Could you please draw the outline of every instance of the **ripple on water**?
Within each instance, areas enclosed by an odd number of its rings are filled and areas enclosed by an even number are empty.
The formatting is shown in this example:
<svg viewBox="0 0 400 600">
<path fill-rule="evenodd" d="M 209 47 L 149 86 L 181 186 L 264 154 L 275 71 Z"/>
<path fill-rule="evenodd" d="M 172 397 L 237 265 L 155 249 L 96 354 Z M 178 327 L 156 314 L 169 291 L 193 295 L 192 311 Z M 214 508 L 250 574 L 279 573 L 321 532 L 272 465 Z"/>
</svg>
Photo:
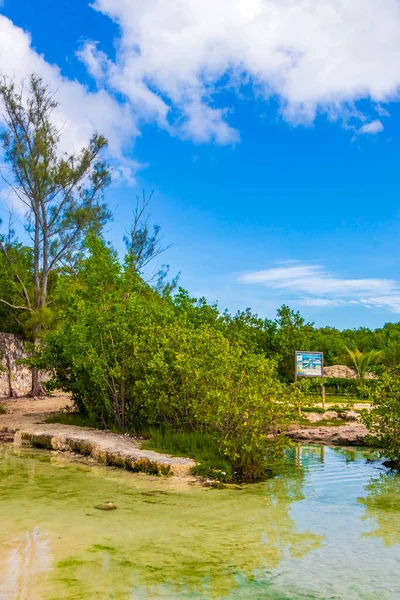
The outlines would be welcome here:
<svg viewBox="0 0 400 600">
<path fill-rule="evenodd" d="M 293 451 L 280 475 L 263 483 L 236 490 L 205 489 L 183 481 L 130 474 L 44 453 L 0 447 L 0 600 L 100 600 L 167 599 L 199 598 L 203 599 L 340 600 L 393 600 L 400 597 L 400 478 L 387 473 L 379 461 L 369 460 L 366 454 L 353 450 L 300 446 Z M 94 506 L 108 502 L 116 503 L 117 511 L 96 511 Z"/>
</svg>

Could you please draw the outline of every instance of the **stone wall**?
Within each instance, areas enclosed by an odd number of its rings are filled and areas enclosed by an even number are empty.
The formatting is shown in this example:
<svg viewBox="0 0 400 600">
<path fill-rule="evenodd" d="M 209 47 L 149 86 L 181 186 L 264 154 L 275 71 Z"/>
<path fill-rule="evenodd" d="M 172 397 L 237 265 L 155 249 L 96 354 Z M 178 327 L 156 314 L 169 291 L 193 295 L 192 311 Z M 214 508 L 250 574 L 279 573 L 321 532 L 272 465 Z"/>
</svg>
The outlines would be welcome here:
<svg viewBox="0 0 400 600">
<path fill-rule="evenodd" d="M 0 373 L 0 397 L 9 397 L 10 393 L 10 379 L 13 388 L 19 395 L 23 395 L 29 392 L 31 388 L 31 372 L 26 366 L 18 364 L 18 361 L 27 357 L 23 340 L 17 336 L 10 334 L 0 333 L 0 361 L 5 370 Z"/>
</svg>

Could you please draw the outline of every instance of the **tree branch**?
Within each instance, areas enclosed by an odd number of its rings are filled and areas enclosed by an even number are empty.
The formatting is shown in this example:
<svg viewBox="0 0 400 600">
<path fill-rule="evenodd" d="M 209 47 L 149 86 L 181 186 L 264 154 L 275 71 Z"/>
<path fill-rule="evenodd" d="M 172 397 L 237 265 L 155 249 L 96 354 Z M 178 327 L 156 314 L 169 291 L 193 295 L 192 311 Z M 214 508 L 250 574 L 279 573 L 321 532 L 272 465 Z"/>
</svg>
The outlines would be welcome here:
<svg viewBox="0 0 400 600">
<path fill-rule="evenodd" d="M 0 301 L 8 306 L 13 309 L 21 310 L 25 310 L 31 312 L 32 310 L 32 309 L 25 306 L 19 306 L 13 305 L 5 300 L 0 298 Z"/>
</svg>

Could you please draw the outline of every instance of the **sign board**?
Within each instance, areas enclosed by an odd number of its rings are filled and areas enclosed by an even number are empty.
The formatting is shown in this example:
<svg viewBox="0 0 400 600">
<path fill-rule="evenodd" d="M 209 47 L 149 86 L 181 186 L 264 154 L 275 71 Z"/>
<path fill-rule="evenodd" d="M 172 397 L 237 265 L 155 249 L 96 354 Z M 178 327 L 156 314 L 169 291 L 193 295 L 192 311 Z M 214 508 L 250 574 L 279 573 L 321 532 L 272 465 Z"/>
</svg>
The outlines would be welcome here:
<svg viewBox="0 0 400 600">
<path fill-rule="evenodd" d="M 295 351 L 295 378 L 300 377 L 323 377 L 323 352 L 311 352 Z"/>
</svg>

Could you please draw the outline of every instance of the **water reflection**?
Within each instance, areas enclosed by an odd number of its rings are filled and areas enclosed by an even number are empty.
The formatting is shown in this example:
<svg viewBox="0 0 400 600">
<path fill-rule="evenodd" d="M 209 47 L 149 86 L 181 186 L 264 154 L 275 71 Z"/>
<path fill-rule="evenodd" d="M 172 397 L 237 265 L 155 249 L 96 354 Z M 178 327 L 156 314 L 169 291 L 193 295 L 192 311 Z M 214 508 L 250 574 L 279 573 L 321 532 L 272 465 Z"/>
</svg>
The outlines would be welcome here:
<svg viewBox="0 0 400 600">
<path fill-rule="evenodd" d="M 364 498 L 360 498 L 358 501 L 366 507 L 366 513 L 364 518 L 371 520 L 372 531 L 364 534 L 369 537 L 378 537 L 383 541 L 384 545 L 389 547 L 400 543 L 400 475 L 393 473 L 382 473 L 379 477 L 373 480 L 366 488 L 367 494 Z"/>
<path fill-rule="evenodd" d="M 0 547 L 0 598 L 6 600 L 33 600 L 41 597 L 36 594 L 35 588 L 36 588 L 35 582 L 51 568 L 51 553 L 48 539 L 46 535 L 41 535 L 37 527 L 32 530 L 26 533 L 24 539 L 10 540 L 5 540 Z"/>
<path fill-rule="evenodd" d="M 380 600 L 396 596 L 386 596 L 380 573 L 374 536 L 378 530 L 396 545 L 398 538 L 385 520 L 379 498 L 387 497 L 394 480 L 383 477 L 380 487 L 375 481 L 379 464 L 368 463 L 362 454 L 352 451 L 351 456 L 328 448 L 299 446 L 291 451 L 276 477 L 264 483 L 235 490 L 206 489 L 173 479 L 151 478 L 115 470 L 69 463 L 65 457 L 0 448 L 0 600 L 110 599 L 127 600 L 169 598 L 235 599 L 308 600 L 312 598 L 373 598 L 377 589 L 381 588 Z M 397 548 L 385 556 L 387 568 L 385 576 L 394 591 L 397 586 L 391 581 L 390 561 L 400 558 Z M 116 502 L 118 510 L 110 512 L 96 511 L 93 506 L 109 500 Z M 365 569 L 377 574 L 374 582 L 366 584 Z M 370 519 L 381 525 L 371 533 Z M 391 514 L 400 508 L 397 504 Z"/>
</svg>

